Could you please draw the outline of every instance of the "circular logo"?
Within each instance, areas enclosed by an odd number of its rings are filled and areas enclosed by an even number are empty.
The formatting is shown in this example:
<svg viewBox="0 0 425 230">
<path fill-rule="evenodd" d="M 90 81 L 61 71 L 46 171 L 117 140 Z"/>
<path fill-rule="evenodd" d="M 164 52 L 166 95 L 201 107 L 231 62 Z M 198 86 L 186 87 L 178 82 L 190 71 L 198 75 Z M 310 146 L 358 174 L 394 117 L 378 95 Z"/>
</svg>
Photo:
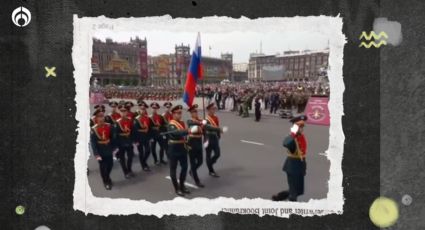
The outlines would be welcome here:
<svg viewBox="0 0 425 230">
<path fill-rule="evenodd" d="M 24 27 L 28 25 L 30 23 L 31 19 L 31 15 L 30 11 L 26 8 L 21 6 L 21 7 L 16 8 L 12 13 L 11 17 L 14 24 L 19 27 Z"/>
<path fill-rule="evenodd" d="M 399 216 L 399 213 L 397 204 L 394 200 L 384 197 L 378 197 L 372 204 L 369 211 L 369 216 L 372 222 L 377 226 L 381 228 L 386 228 L 392 226 L 397 220 Z"/>
<path fill-rule="evenodd" d="M 325 110 L 326 109 L 319 105 L 314 105 L 316 106 L 312 106 L 311 112 L 308 115 L 309 118 L 316 121 L 321 121 L 325 119 L 326 117 Z"/>
<path fill-rule="evenodd" d="M 411 204 L 412 202 L 412 197 L 410 195 L 406 194 L 402 197 L 402 203 L 407 206 Z"/>
<path fill-rule="evenodd" d="M 21 205 L 18 205 L 15 209 L 16 214 L 21 215 L 23 215 L 25 212 L 25 207 Z"/>
</svg>

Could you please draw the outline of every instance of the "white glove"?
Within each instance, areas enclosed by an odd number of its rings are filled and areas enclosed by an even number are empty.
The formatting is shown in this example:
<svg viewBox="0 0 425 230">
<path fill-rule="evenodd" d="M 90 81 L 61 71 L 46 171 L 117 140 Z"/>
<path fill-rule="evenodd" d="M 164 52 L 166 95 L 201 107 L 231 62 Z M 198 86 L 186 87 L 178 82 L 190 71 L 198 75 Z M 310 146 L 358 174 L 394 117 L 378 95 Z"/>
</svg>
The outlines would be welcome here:
<svg viewBox="0 0 425 230">
<path fill-rule="evenodd" d="M 291 130 L 290 128 L 291 133 L 296 134 L 298 132 L 299 128 L 300 127 L 296 124 L 294 124 L 291 128 Z"/>
<path fill-rule="evenodd" d="M 225 125 L 222 129 L 222 132 L 225 133 L 228 131 L 228 127 L 226 126 Z"/>
<path fill-rule="evenodd" d="M 209 146 L 209 141 L 208 140 L 203 143 L 203 147 L 206 148 Z"/>
<path fill-rule="evenodd" d="M 207 120 L 202 120 L 202 125 L 206 125 L 207 124 Z"/>
<path fill-rule="evenodd" d="M 190 132 L 193 133 L 198 133 L 199 131 L 199 126 L 193 126 L 192 128 L 191 126 Z"/>
</svg>

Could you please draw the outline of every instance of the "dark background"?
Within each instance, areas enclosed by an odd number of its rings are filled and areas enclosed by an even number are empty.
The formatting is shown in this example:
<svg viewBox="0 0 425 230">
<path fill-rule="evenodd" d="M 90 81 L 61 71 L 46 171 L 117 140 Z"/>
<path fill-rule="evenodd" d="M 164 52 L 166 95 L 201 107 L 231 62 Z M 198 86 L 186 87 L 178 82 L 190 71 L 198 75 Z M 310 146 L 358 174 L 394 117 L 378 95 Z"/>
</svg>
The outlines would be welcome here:
<svg viewBox="0 0 425 230">
<path fill-rule="evenodd" d="M 206 1 L 170 0 L 119 1 L 101 0 L 76 1 L 2 0 L 0 27 L 0 109 L 1 139 L 0 164 L 0 229 L 33 229 L 42 224 L 54 229 L 269 229 L 375 229 L 368 216 L 369 206 L 381 193 L 396 200 L 400 207 L 400 219 L 393 229 L 421 229 L 425 225 L 416 221 L 413 216 L 423 216 L 424 208 L 419 205 L 425 176 L 421 173 L 411 173 L 411 165 L 415 163 L 415 170 L 424 161 L 419 155 L 423 153 L 424 133 L 423 123 L 424 105 L 423 57 L 419 55 L 424 48 L 424 22 L 418 15 L 423 12 L 424 4 L 420 1 L 402 1 L 385 5 L 380 1 L 339 1 L 335 0 L 295 1 L 273 0 L 264 1 L 244 0 L 233 1 L 215 0 Z M 236 17 L 245 16 L 251 18 L 275 16 L 342 15 L 344 24 L 343 32 L 348 39 L 344 49 L 344 63 L 343 72 L 345 85 L 343 127 L 345 135 L 344 158 L 342 164 L 345 202 L 343 215 L 330 215 L 323 217 L 308 217 L 293 216 L 289 219 L 274 217 L 259 217 L 251 215 L 235 215 L 227 214 L 183 217 L 169 216 L 161 218 L 139 215 L 106 217 L 89 215 L 73 210 L 74 160 L 78 124 L 75 118 L 75 87 L 71 55 L 73 42 L 73 13 L 79 16 L 138 17 L 169 14 L 174 17 L 198 17 L 215 15 Z M 358 48 L 361 31 L 372 31 L 373 20 L 378 17 L 387 17 L 402 24 L 403 42 L 399 47 L 384 46 L 379 49 Z M 22 5 L 32 12 L 32 20 L 28 26 L 20 28 L 13 24 L 10 16 L 13 10 Z M 57 77 L 45 78 L 44 66 L 56 66 Z M 410 194 L 413 198 L 413 204 L 404 207 L 400 200 L 403 194 Z M 26 206 L 26 213 L 21 216 L 15 214 L 16 205 Z M 410 125 L 420 121 L 422 126 Z M 408 132 L 399 130 L 407 126 Z M 380 142 L 380 137 L 385 137 L 385 142 Z M 414 81 L 409 83 L 409 77 L 413 77 Z M 381 174 L 394 171 L 398 173 Z"/>
</svg>

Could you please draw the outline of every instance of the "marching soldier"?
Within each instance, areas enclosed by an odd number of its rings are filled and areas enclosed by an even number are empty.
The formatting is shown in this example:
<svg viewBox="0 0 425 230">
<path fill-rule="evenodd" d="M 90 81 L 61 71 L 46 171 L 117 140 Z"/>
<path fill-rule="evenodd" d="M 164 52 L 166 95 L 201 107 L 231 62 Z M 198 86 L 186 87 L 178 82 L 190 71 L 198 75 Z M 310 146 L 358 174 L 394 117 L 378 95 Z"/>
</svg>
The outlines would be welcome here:
<svg viewBox="0 0 425 230">
<path fill-rule="evenodd" d="M 172 103 L 170 102 L 165 102 L 163 106 L 167 109 L 166 110 L 163 114 L 163 116 L 165 119 L 165 120 L 167 123 L 172 120 L 173 117 L 171 111 L 170 113 L 171 106 L 172 108 Z"/>
<path fill-rule="evenodd" d="M 217 161 L 220 156 L 220 151 L 219 140 L 223 131 L 219 126 L 219 120 L 217 116 L 215 116 L 215 112 L 217 111 L 217 107 L 213 102 L 207 106 L 207 110 L 208 114 L 206 118 L 207 122 L 206 127 L 206 137 L 208 142 L 208 146 L 206 148 L 206 163 L 209 171 L 209 175 L 213 177 L 220 177 L 214 170 L 213 166 Z M 212 156 L 212 152 L 215 154 Z"/>
<path fill-rule="evenodd" d="M 104 114 L 105 110 L 105 106 L 103 105 L 98 104 L 94 106 L 95 111 L 99 110 L 103 112 Z M 90 119 L 90 127 L 94 126 L 96 123 L 96 116 L 93 115 Z"/>
<path fill-rule="evenodd" d="M 151 118 L 152 122 L 152 134 L 151 151 L 156 165 L 159 165 L 160 163 L 165 165 L 167 163 L 164 159 L 164 137 L 159 133 L 166 130 L 166 125 L 163 117 L 159 114 L 158 115 L 158 110 L 160 107 L 158 103 L 154 102 L 150 104 L 153 110 Z M 157 142 L 159 146 L 159 162 L 156 151 L 156 146 Z"/>
<path fill-rule="evenodd" d="M 131 101 L 127 101 L 126 103 L 125 101 L 125 106 L 127 110 L 128 117 L 132 120 L 135 118 L 135 112 L 134 114 L 131 110 L 132 107 L 134 107 L 134 105 Z"/>
<path fill-rule="evenodd" d="M 138 148 L 139 155 L 139 159 L 143 170 L 145 171 L 149 171 L 149 168 L 147 164 L 147 160 L 150 154 L 150 148 L 149 144 L 150 138 L 150 133 L 149 133 L 151 125 L 151 120 L 147 114 L 146 110 L 149 106 L 143 101 L 139 101 L 138 106 L 139 104 L 140 110 L 137 116 L 133 122 L 133 131 L 136 144 Z"/>
<path fill-rule="evenodd" d="M 115 102 L 110 102 L 109 105 L 112 109 L 111 113 L 105 117 L 105 121 L 110 124 L 112 125 L 113 124 L 120 118 L 121 118 L 121 116 L 117 109 L 118 105 L 118 103 L 114 101 Z"/>
<path fill-rule="evenodd" d="M 94 155 L 99 164 L 100 172 L 105 188 L 109 191 L 112 187 L 112 182 L 110 176 L 111 171 L 113 166 L 113 157 L 114 139 L 113 130 L 110 124 L 105 122 L 104 117 L 104 112 L 100 110 L 96 110 L 93 115 L 95 116 L 96 123 L 91 129 L 90 141 L 93 152 Z"/>
<path fill-rule="evenodd" d="M 197 186 L 202 188 L 205 187 L 200 181 L 198 176 L 197 169 L 202 165 L 203 161 L 203 145 L 202 140 L 203 132 L 201 128 L 198 133 L 192 133 L 188 135 L 188 149 L 190 164 L 191 167 L 189 173 L 193 178 Z M 187 124 L 189 128 L 196 126 L 203 127 L 207 122 L 199 119 L 197 109 L 199 105 L 195 104 L 188 109 L 191 115 L 191 119 L 187 120 Z"/>
<path fill-rule="evenodd" d="M 283 169 L 287 174 L 288 182 L 289 189 L 272 196 L 272 200 L 276 201 L 280 201 L 288 199 L 290 201 L 297 201 L 297 196 L 304 194 L 304 179 L 306 172 L 306 163 L 305 159 L 307 148 L 307 142 L 305 137 L 303 133 L 303 130 L 307 117 L 303 115 L 295 117 L 290 120 L 293 124 L 290 134 L 283 140 L 283 145 L 286 149 L 287 147 L 288 155 L 284 164 Z"/>
<path fill-rule="evenodd" d="M 166 124 L 162 127 L 165 127 L 164 131 L 167 131 L 167 127 L 169 122 L 173 119 L 171 111 L 172 103 L 170 102 L 166 102 L 165 101 L 164 106 L 166 109 L 162 116 L 163 116 L 165 123 Z M 168 141 L 166 136 L 163 138 L 165 138 L 163 142 L 164 146 L 164 152 L 167 153 L 168 153 Z"/>
<path fill-rule="evenodd" d="M 135 175 L 132 171 L 132 162 L 134 154 L 133 149 L 132 142 L 133 144 L 132 132 L 131 130 L 133 125 L 132 120 L 128 117 L 128 113 L 127 108 L 123 105 L 119 105 L 119 109 L 121 113 L 121 118 L 117 120 L 115 126 L 115 130 L 117 137 L 117 144 L 119 149 L 118 156 L 124 174 L 127 179 Z"/>
<path fill-rule="evenodd" d="M 190 191 L 186 188 L 184 183 L 185 181 L 188 167 L 187 156 L 187 149 L 185 137 L 186 136 L 191 133 L 196 133 L 200 132 L 199 127 L 195 126 L 189 130 L 181 120 L 182 116 L 182 111 L 183 107 L 180 105 L 178 105 L 173 107 L 171 111 L 173 115 L 173 119 L 169 123 L 168 128 L 169 148 L 168 150 L 170 170 L 170 175 L 176 194 L 180 196 L 184 196 L 186 194 L 190 194 Z M 178 163 L 180 164 L 181 170 L 180 172 L 179 181 L 177 181 L 176 171 Z"/>
</svg>

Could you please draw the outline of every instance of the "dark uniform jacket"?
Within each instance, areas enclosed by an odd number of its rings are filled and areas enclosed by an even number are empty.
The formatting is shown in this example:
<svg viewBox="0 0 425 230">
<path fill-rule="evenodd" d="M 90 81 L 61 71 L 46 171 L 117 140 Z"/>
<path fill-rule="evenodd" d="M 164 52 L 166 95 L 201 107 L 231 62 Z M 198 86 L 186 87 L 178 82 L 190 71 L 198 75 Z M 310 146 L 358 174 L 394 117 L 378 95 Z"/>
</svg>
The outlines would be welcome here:
<svg viewBox="0 0 425 230">
<path fill-rule="evenodd" d="M 121 115 L 119 113 L 115 112 L 113 113 L 108 114 L 110 115 L 105 116 L 105 122 L 110 123 L 112 126 L 120 117 L 121 119 Z"/>
<path fill-rule="evenodd" d="M 133 121 L 133 127 L 132 131 L 133 133 L 132 135 L 135 141 L 140 141 L 143 139 L 148 140 L 150 137 L 151 119 L 146 115 L 138 115 Z"/>
<path fill-rule="evenodd" d="M 306 164 L 305 157 L 302 161 L 300 158 L 291 157 L 288 155 L 283 166 L 283 171 L 287 172 L 289 174 L 305 175 L 306 171 Z M 296 140 L 293 135 L 289 135 L 284 139 L 283 143 L 283 147 L 287 148 L 287 149 L 291 154 L 296 155 L 297 155 L 297 151 L 301 151 L 297 145 Z"/>
<path fill-rule="evenodd" d="M 173 120 L 171 120 L 168 125 L 167 129 L 168 129 L 169 134 L 167 134 L 169 147 L 168 149 L 170 154 L 186 154 L 187 152 L 186 146 L 186 141 L 185 137 L 188 135 L 188 131 L 185 126 L 184 122 Z"/>
<path fill-rule="evenodd" d="M 93 152 L 94 155 L 99 155 L 102 157 L 111 156 L 114 148 L 116 147 L 115 139 L 115 135 L 113 127 L 108 123 L 106 123 L 102 125 L 97 124 L 92 127 L 91 130 L 90 138 L 90 142 Z"/>
<path fill-rule="evenodd" d="M 155 135 L 159 135 L 160 132 L 166 132 L 167 130 L 167 123 L 169 123 L 165 121 L 165 119 L 162 115 L 158 114 L 152 114 L 151 119 L 152 128 L 151 126 L 152 132 L 152 134 Z"/>
<path fill-rule="evenodd" d="M 132 129 L 133 124 L 131 119 L 127 118 L 128 119 L 119 118 L 114 125 L 114 127 L 116 135 L 116 141 L 118 146 L 123 147 L 127 147 L 131 146 L 134 138 L 132 135 L 133 134 Z"/>
<path fill-rule="evenodd" d="M 205 133 L 208 139 L 219 139 L 221 135 L 221 130 L 219 126 L 219 122 L 218 117 L 214 116 L 209 116 L 209 115 L 206 117 L 207 123 L 205 126 Z"/>
<path fill-rule="evenodd" d="M 188 137 L 188 142 L 190 146 L 193 150 L 193 148 L 200 150 L 198 149 L 202 149 L 202 143 L 203 129 L 205 129 L 202 124 L 202 120 L 196 120 L 192 118 L 186 121 L 189 128 L 193 128 L 191 127 L 196 126 L 203 127 L 199 133 L 193 134 L 189 134 Z"/>
</svg>

